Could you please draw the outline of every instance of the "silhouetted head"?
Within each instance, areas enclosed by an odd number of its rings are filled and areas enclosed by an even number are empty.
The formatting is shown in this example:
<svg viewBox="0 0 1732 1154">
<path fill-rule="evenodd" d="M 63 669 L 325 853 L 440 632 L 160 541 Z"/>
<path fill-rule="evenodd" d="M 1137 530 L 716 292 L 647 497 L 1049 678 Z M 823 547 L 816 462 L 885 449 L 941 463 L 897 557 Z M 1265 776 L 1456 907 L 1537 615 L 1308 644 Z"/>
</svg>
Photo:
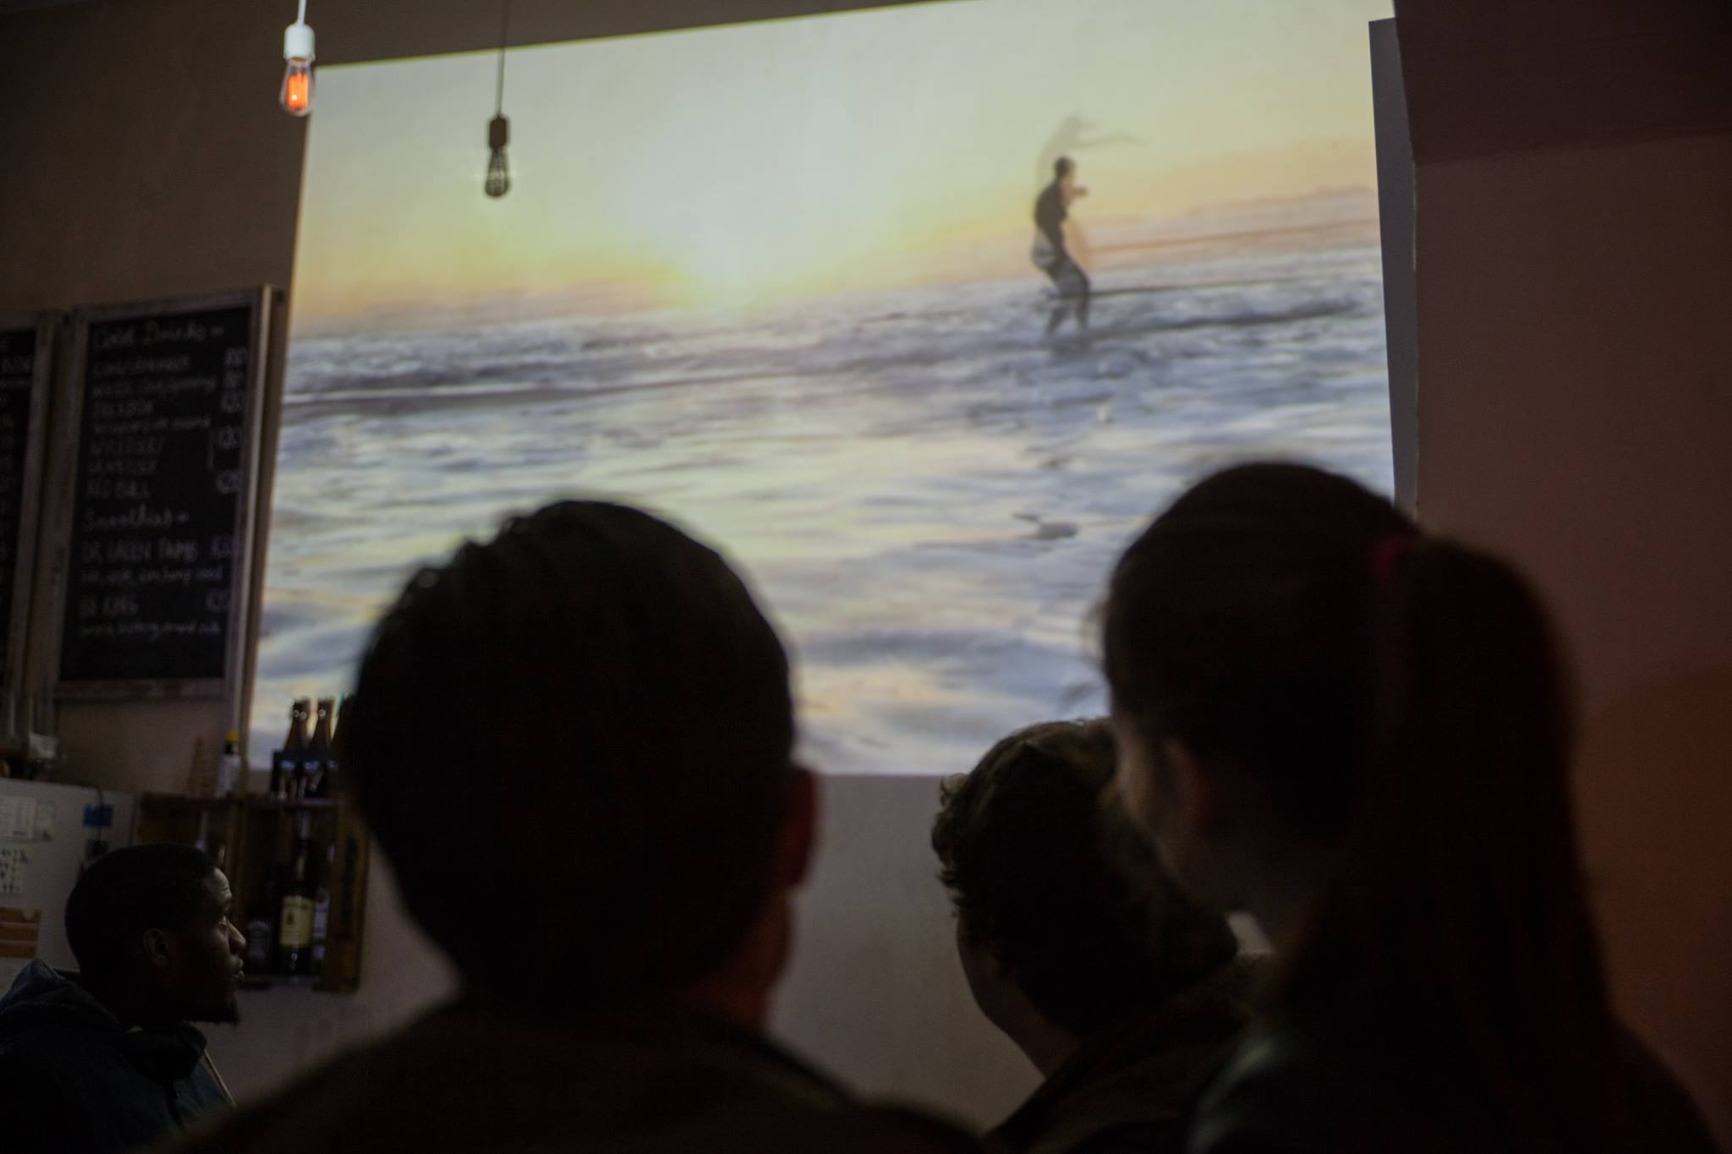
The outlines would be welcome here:
<svg viewBox="0 0 1732 1154">
<path fill-rule="evenodd" d="M 716 552 L 648 513 L 601 501 L 565 501 L 508 522 L 490 543 L 464 545 L 445 565 L 418 573 L 377 627 L 361 665 L 347 725 L 345 769 L 393 866 L 408 909 L 478 988 L 532 1008 L 574 1010 L 671 990 L 707 975 L 736 949 L 772 898 L 780 833 L 791 790 L 794 725 L 784 648 L 740 580 Z"/>
<path fill-rule="evenodd" d="M 74 886 L 64 913 L 65 930 L 84 984 L 129 1025 L 159 1026 L 179 1021 L 228 1022 L 236 1019 L 236 992 L 246 940 L 229 922 L 232 899 L 228 880 L 204 851 L 180 844 L 158 843 L 116 849 L 93 863 Z"/>
<path fill-rule="evenodd" d="M 1104 615 L 1104 658 L 1121 746 L 1121 787 L 1177 878 L 1198 897 L 1227 909 L 1246 899 L 1283 848 L 1323 863 L 1321 890 L 1285 957 L 1287 1000 L 1351 998 L 1375 1028 L 1396 1030 L 1454 1072 L 1467 1071 L 1531 1141 L 1548 1142 L 1598 1126 L 1608 1012 L 1575 840 L 1568 779 L 1573 719 L 1567 676 L 1540 600 L 1505 562 L 1421 531 L 1387 502 L 1346 479 L 1303 466 L 1261 464 L 1228 469 L 1191 488 L 1129 547 L 1113 574 Z"/>
<path fill-rule="evenodd" d="M 1372 724 L 1370 697 L 1374 596 L 1373 551 L 1384 538 L 1408 539 L 1417 531 L 1390 503 L 1344 478 L 1302 466 L 1250 465 L 1216 474 L 1185 493 L 1127 550 L 1114 573 L 1105 612 L 1104 657 L 1121 735 L 1153 754 L 1175 739 L 1207 764 L 1239 768 L 1270 797 L 1276 825 L 1301 836 L 1332 842 L 1342 836 L 1358 794 L 1358 769 Z M 1157 805 L 1169 791 L 1140 774 L 1126 780 L 1132 796 L 1154 804 L 1136 806 L 1170 855 L 1185 849 Z M 1168 857 L 1184 881 L 1190 863 Z M 1189 882 L 1207 890 L 1207 878 Z"/>
<path fill-rule="evenodd" d="M 1061 156 L 1054 161 L 1054 178 L 1061 180 L 1073 174 L 1075 170 L 1075 162 L 1067 156 Z"/>
<path fill-rule="evenodd" d="M 1111 729 L 1105 721 L 1043 723 L 1014 733 L 997 743 L 970 774 L 947 781 L 931 839 L 956 909 L 959 947 L 975 998 L 988 1017 L 1001 1024 L 999 977 L 1009 978 L 1041 1016 L 1081 1039 L 1180 992 L 1234 957 L 1238 946 L 1224 919 L 1186 900 L 1165 876 L 1146 843 L 1130 830 L 1112 787 L 1116 758 Z"/>
</svg>

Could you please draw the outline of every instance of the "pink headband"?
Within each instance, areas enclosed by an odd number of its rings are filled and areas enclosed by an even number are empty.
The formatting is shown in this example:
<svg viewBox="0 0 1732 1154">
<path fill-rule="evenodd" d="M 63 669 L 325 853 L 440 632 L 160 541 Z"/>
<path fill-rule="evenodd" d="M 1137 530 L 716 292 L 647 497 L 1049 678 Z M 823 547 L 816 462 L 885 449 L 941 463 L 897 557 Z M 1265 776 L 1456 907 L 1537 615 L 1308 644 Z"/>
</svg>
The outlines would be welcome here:
<svg viewBox="0 0 1732 1154">
<path fill-rule="evenodd" d="M 1379 582 L 1387 582 L 1393 578 L 1397 567 L 1408 552 L 1414 538 L 1406 534 L 1392 533 L 1380 539 L 1373 548 L 1371 554 L 1371 565 L 1373 574 Z"/>
</svg>

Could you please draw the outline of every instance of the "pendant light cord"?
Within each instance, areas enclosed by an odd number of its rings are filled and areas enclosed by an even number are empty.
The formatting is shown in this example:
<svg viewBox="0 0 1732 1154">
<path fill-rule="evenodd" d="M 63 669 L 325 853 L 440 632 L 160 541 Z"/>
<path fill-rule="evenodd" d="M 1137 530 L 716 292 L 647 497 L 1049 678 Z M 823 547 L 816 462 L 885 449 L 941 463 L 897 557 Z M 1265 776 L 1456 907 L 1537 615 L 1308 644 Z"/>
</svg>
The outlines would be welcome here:
<svg viewBox="0 0 1732 1154">
<path fill-rule="evenodd" d="M 508 36 L 511 0 L 502 0 L 502 16 L 496 87 L 496 116 L 502 115 L 503 105 L 503 93 L 505 77 L 505 61 Z M 306 0 L 302 0 L 303 6 Z"/>
<path fill-rule="evenodd" d="M 297 23 L 304 24 L 305 22 L 306 0 L 299 0 Z"/>
</svg>

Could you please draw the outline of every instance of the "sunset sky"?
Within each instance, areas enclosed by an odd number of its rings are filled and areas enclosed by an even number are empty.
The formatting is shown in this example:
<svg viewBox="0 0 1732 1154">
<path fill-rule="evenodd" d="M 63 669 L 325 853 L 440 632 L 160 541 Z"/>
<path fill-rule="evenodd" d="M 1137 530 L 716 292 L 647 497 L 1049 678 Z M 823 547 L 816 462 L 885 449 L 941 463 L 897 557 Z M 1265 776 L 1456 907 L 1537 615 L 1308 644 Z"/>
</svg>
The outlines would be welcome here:
<svg viewBox="0 0 1732 1154">
<path fill-rule="evenodd" d="M 505 109 L 512 122 L 512 192 L 497 202 L 482 195 L 487 123 L 493 112 L 495 55 L 486 53 L 320 70 L 311 126 L 296 281 L 297 321 L 319 324 L 367 313 L 561 293 L 586 310 L 740 303 L 978 275 L 990 255 L 1026 257 L 1038 161 L 1070 116 L 1090 122 L 1082 143 L 1068 145 L 1091 192 L 1078 217 L 1096 221 L 1168 218 L 1240 201 L 1372 186 L 1374 172 L 1366 22 L 1389 16 L 1391 0 L 951 0 L 914 7 L 515 50 L 508 56 Z"/>
</svg>

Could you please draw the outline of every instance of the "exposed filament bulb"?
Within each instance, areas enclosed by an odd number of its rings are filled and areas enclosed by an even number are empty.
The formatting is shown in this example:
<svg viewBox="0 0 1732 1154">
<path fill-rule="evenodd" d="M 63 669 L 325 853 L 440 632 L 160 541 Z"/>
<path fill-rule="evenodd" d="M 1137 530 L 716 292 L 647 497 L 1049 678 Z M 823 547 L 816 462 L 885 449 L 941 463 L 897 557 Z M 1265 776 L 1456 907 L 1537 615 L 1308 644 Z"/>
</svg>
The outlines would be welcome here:
<svg viewBox="0 0 1732 1154">
<path fill-rule="evenodd" d="M 305 117 L 311 112 L 313 91 L 313 74 L 310 60 L 291 58 L 286 61 L 286 67 L 279 102 L 282 108 L 292 116 Z"/>
<path fill-rule="evenodd" d="M 304 0 L 299 18 L 285 29 L 284 40 L 285 73 L 279 97 L 280 106 L 291 115 L 302 118 L 311 112 L 313 96 L 313 64 L 315 57 L 315 39 L 313 31 L 304 21 Z"/>
<path fill-rule="evenodd" d="M 496 115 L 489 123 L 489 142 L 490 154 L 484 189 L 487 195 L 494 198 L 504 197 L 510 188 L 510 178 L 506 150 L 509 140 L 509 119 L 502 115 Z"/>
</svg>

